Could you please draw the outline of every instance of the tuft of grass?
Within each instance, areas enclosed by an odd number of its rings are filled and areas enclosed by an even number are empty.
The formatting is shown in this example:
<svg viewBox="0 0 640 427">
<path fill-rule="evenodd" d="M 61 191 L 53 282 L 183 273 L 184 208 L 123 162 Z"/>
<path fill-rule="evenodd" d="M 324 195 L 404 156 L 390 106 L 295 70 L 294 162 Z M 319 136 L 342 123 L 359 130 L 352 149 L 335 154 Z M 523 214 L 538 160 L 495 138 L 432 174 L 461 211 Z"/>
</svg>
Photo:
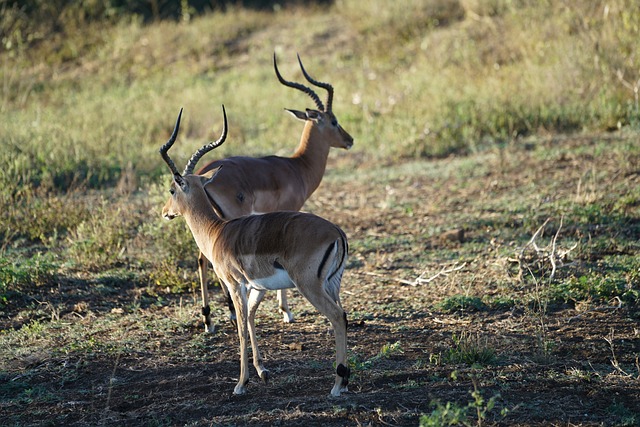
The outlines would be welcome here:
<svg viewBox="0 0 640 427">
<path fill-rule="evenodd" d="M 486 309 L 486 305 L 484 303 L 479 297 L 462 295 L 454 295 L 444 299 L 443 301 L 437 304 L 437 308 L 447 313 L 453 313 L 459 311 L 465 312 L 476 311 L 480 311 Z"/>
<path fill-rule="evenodd" d="M 479 333 L 474 334 L 470 332 L 463 331 L 458 335 L 452 335 L 453 347 L 448 350 L 443 356 L 443 360 L 448 363 L 458 364 L 463 363 L 472 366 L 477 365 L 486 366 L 496 361 L 496 351 L 488 345 L 488 340 L 481 338 Z"/>
<path fill-rule="evenodd" d="M 611 417 L 615 419 L 616 425 L 629 427 L 636 426 L 640 424 L 640 415 L 635 411 L 630 409 L 625 405 L 623 403 L 614 401 L 607 409 L 607 412 L 610 413 Z"/>
<path fill-rule="evenodd" d="M 20 289 L 25 286 L 30 285 L 38 286 L 48 282 L 54 278 L 59 268 L 59 264 L 56 260 L 55 255 L 50 252 L 46 253 L 37 252 L 33 257 L 23 260 L 15 261 L 4 257 L 0 257 L 0 306 L 10 303 L 11 299 L 20 294 Z"/>
<path fill-rule="evenodd" d="M 430 406 L 435 407 L 430 414 L 425 414 L 420 417 L 419 426 L 424 427 L 465 426 L 470 426 L 475 425 L 481 427 L 488 417 L 495 408 L 497 401 L 501 397 L 499 393 L 486 400 L 478 387 L 477 382 L 474 378 L 473 383 L 474 389 L 469 392 L 473 399 L 464 406 L 451 402 L 444 404 L 437 400 L 432 401 Z M 507 408 L 503 408 L 500 412 L 501 417 L 505 417 L 509 411 Z M 470 413 L 474 413 L 475 421 L 470 414 Z"/>
<path fill-rule="evenodd" d="M 355 372 L 367 370 L 371 369 L 374 365 L 382 360 L 388 359 L 394 355 L 403 353 L 401 343 L 398 341 L 394 343 L 387 343 L 382 346 L 378 354 L 367 360 L 363 361 L 358 360 L 357 356 L 353 355 L 349 358 L 349 365 L 354 368 Z"/>
</svg>

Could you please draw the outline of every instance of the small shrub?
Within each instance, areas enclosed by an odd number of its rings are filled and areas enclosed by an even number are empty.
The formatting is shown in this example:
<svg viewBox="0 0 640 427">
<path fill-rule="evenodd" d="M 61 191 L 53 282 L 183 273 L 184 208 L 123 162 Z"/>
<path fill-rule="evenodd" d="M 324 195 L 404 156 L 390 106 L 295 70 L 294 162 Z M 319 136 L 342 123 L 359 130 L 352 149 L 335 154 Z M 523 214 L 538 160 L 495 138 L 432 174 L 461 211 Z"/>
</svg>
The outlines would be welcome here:
<svg viewBox="0 0 640 427">
<path fill-rule="evenodd" d="M 162 289 L 166 289 L 170 292 L 175 293 L 189 292 L 199 288 L 199 283 L 197 280 L 197 276 L 193 270 L 187 270 L 167 260 L 163 260 L 158 265 L 154 266 L 149 274 L 149 279 L 150 283 Z"/>
<path fill-rule="evenodd" d="M 454 426 L 465 425 L 468 417 L 468 407 L 462 407 L 452 402 L 448 402 L 444 405 L 439 402 L 435 401 L 431 404 L 435 407 L 429 415 L 421 415 L 419 425 L 421 427 L 433 427 Z"/>
</svg>

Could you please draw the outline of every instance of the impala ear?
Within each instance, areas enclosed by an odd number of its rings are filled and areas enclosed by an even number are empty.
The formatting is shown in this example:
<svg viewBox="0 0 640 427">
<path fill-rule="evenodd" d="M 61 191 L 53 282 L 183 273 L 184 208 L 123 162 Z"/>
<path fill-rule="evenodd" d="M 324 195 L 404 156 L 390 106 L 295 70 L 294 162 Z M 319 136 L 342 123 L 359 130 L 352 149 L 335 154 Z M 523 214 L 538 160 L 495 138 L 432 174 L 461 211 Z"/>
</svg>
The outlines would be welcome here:
<svg viewBox="0 0 640 427">
<path fill-rule="evenodd" d="M 300 120 L 304 121 L 308 120 L 307 114 L 304 112 L 296 110 L 286 109 L 284 109 L 290 113 L 295 117 Z"/>
<path fill-rule="evenodd" d="M 296 117 L 297 119 L 305 121 L 311 120 L 316 121 L 320 120 L 321 118 L 320 112 L 316 110 L 308 109 L 304 112 L 296 110 L 284 109 Z"/>
<path fill-rule="evenodd" d="M 222 165 L 209 171 L 202 175 L 203 181 L 203 185 L 205 186 L 209 184 L 209 183 L 213 181 L 222 168 Z"/>
<path fill-rule="evenodd" d="M 308 120 L 312 120 L 317 121 L 321 119 L 321 115 L 319 111 L 310 109 L 306 109 L 306 116 Z"/>
</svg>

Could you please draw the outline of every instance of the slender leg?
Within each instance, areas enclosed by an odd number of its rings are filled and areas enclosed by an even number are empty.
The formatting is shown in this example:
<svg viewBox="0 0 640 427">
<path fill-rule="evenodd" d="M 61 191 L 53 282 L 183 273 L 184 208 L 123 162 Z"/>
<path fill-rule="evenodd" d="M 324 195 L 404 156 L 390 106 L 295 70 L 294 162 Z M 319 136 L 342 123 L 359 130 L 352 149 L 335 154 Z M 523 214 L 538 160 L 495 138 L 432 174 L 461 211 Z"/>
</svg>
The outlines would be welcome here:
<svg viewBox="0 0 640 427">
<path fill-rule="evenodd" d="M 236 312 L 238 316 L 237 327 L 240 346 L 240 374 L 238 382 L 234 389 L 234 394 L 241 395 L 246 393 L 246 386 L 249 380 L 248 365 L 248 347 L 247 314 L 248 307 L 246 285 L 235 282 L 225 281 L 225 283 L 231 296 Z"/>
<path fill-rule="evenodd" d="M 221 289 L 226 300 L 229 311 L 229 319 L 233 326 L 237 328 L 237 318 L 236 311 L 232 298 L 227 289 L 224 285 L 225 284 L 221 283 Z"/>
<path fill-rule="evenodd" d="M 202 310 L 202 314 L 204 318 L 204 322 L 205 332 L 213 333 L 215 328 L 212 324 L 210 314 L 211 310 L 209 304 L 209 297 L 207 281 L 207 273 L 209 261 L 200 251 L 198 259 L 198 270 L 201 287 L 202 303 L 203 303 Z"/>
<path fill-rule="evenodd" d="M 265 295 L 265 291 L 261 291 L 253 289 L 249 292 L 248 311 L 248 323 L 249 335 L 251 342 L 253 357 L 253 364 L 259 376 L 265 384 L 268 382 L 269 376 L 268 370 L 264 368 L 262 358 L 258 346 L 255 328 L 255 315 L 258 308 Z"/>
<path fill-rule="evenodd" d="M 288 301 L 287 297 L 286 290 L 278 290 L 277 293 L 279 308 L 280 313 L 283 315 L 283 323 L 292 323 L 294 320 L 293 315 L 290 310 L 288 305 Z"/>
<path fill-rule="evenodd" d="M 326 291 L 323 287 L 313 282 L 319 279 L 310 277 L 304 282 L 301 281 L 296 283 L 299 290 L 303 295 L 317 310 L 328 318 L 332 325 L 335 333 L 336 353 L 336 374 L 334 386 L 331 391 L 331 395 L 337 397 L 343 392 L 348 391 L 347 386 L 350 374 L 347 359 L 347 321 L 346 314 L 338 302 L 333 299 Z"/>
</svg>

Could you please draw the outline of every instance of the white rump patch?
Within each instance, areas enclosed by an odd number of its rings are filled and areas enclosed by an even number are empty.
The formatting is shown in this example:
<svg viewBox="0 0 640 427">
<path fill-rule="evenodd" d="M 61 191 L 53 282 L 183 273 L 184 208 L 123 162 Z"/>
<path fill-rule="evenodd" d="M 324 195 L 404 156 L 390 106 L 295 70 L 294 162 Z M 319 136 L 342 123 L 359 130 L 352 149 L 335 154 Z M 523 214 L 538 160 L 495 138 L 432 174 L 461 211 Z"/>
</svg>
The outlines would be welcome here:
<svg viewBox="0 0 640 427">
<path fill-rule="evenodd" d="M 282 269 L 275 269 L 275 274 L 267 277 L 256 279 L 254 278 L 249 280 L 249 287 L 253 289 L 260 290 L 278 290 L 285 289 L 294 288 L 295 286 L 292 280 L 286 270 Z"/>
</svg>

